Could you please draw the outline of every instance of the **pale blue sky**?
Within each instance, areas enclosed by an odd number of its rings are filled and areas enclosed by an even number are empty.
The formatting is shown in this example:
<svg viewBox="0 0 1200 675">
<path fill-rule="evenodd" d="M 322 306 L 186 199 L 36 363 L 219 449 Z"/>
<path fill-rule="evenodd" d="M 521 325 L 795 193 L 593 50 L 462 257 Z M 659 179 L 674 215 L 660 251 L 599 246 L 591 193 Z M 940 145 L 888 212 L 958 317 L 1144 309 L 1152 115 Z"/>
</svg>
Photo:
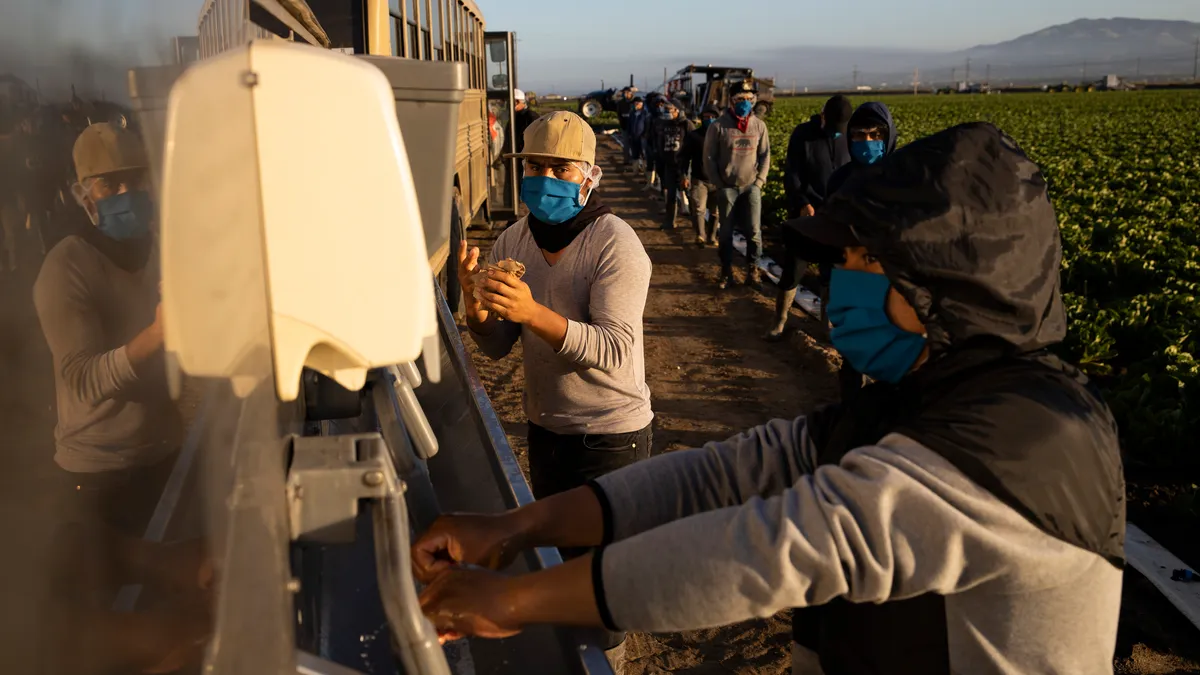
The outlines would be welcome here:
<svg viewBox="0 0 1200 675">
<path fill-rule="evenodd" d="M 663 66 L 675 70 L 689 62 L 715 62 L 727 54 L 752 53 L 756 50 L 803 45 L 926 50 L 952 50 L 1008 40 L 1049 26 L 1084 18 L 1126 17 L 1200 21 L 1200 0 L 734 0 L 605 0 L 601 2 L 549 2 L 545 0 L 476 0 L 491 30 L 517 31 L 520 41 L 520 78 L 523 86 L 539 90 L 577 90 L 582 85 L 598 88 L 603 77 L 610 86 L 636 72 L 639 87 L 644 76 L 660 79 Z"/>
<path fill-rule="evenodd" d="M 757 52 L 785 47 L 826 46 L 866 49 L 952 50 L 1007 40 L 1035 30 L 1081 18 L 1131 17 L 1200 21 L 1200 0 L 733 0 L 605 0 L 601 2 L 538 0 L 477 0 L 490 29 L 519 33 L 520 84 L 540 92 L 576 93 L 599 87 L 602 78 L 611 87 L 636 73 L 638 84 L 661 82 L 663 68 L 676 69 L 693 61 L 755 66 Z M 165 47 L 165 35 L 194 34 L 201 0 L 4 0 L 4 21 L 0 23 L 0 65 L 17 71 L 22 62 L 38 62 L 72 49 L 93 59 L 99 54 L 122 64 L 134 57 L 154 62 Z M 795 73 L 763 73 L 795 77 Z"/>
</svg>

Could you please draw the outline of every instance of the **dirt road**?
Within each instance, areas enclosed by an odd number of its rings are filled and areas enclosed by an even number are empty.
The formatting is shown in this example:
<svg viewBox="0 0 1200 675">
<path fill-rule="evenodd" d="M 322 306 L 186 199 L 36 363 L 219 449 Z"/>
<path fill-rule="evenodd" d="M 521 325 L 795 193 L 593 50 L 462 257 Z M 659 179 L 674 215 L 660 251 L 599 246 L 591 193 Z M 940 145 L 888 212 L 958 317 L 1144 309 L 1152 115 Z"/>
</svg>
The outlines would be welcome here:
<svg viewBox="0 0 1200 675">
<path fill-rule="evenodd" d="M 654 453 L 670 452 L 725 438 L 775 417 L 793 417 L 832 399 L 836 393 L 836 353 L 804 332 L 819 334 L 815 321 L 793 308 L 792 325 L 801 329 L 783 343 L 771 344 L 761 340 L 773 306 L 773 285 L 754 290 L 741 286 L 723 292 L 716 289 L 718 267 L 715 247 L 702 250 L 694 246 L 690 227 L 681 216 L 675 232 L 660 231 L 661 202 L 651 200 L 632 175 L 621 171 L 619 149 L 611 138 L 600 136 L 598 160 L 606 172 L 598 194 L 638 232 L 655 268 L 644 317 L 646 370 L 656 415 Z M 631 636 L 627 651 L 631 675 L 662 673 L 768 675 L 788 672 L 791 625 L 785 615 L 724 628 L 679 634 Z M 1139 617 L 1129 632 L 1123 627 L 1123 656 L 1117 663 L 1118 672 L 1133 675 L 1200 672 L 1196 662 L 1170 655 L 1198 637 L 1182 624 L 1143 583 L 1128 583 L 1126 606 Z M 475 362 L 515 450 L 524 463 L 526 419 L 522 409 L 522 377 L 520 343 L 508 358 L 495 362 L 476 354 Z M 472 243 L 487 251 L 496 233 L 472 232 Z"/>
</svg>

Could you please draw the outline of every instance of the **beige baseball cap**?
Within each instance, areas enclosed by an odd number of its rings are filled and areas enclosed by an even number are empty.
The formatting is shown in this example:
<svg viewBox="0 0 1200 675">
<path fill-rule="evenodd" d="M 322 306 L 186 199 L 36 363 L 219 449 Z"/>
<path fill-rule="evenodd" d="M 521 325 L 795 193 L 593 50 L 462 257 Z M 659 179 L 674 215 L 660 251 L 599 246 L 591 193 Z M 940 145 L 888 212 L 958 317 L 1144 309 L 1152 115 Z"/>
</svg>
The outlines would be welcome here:
<svg viewBox="0 0 1200 675">
<path fill-rule="evenodd" d="M 148 164 L 144 147 L 139 137 L 135 134 L 107 123 L 98 123 L 87 126 L 74 143 L 73 156 L 78 181 L 98 176 L 123 171 L 148 168 Z"/>
<path fill-rule="evenodd" d="M 590 126 L 580 116 L 568 111 L 557 111 L 538 118 L 524 132 L 524 151 L 509 156 L 518 158 L 535 157 L 542 157 L 585 162 L 594 166 L 596 153 L 596 137 Z"/>
</svg>

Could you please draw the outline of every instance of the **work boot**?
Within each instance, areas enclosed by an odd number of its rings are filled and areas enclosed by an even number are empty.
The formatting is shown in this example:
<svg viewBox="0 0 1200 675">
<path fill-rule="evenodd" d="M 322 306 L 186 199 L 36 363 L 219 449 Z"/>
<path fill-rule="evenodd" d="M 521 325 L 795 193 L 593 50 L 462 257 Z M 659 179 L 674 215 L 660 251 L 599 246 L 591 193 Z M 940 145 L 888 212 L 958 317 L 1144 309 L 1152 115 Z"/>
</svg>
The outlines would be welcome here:
<svg viewBox="0 0 1200 675">
<path fill-rule="evenodd" d="M 758 286 L 761 280 L 761 270 L 756 266 L 751 266 L 747 271 L 747 272 L 744 284 L 751 287 Z"/>
<path fill-rule="evenodd" d="M 726 290 L 732 286 L 735 282 L 732 270 L 730 269 L 724 269 L 722 272 L 718 282 L 718 290 Z"/>
<path fill-rule="evenodd" d="M 798 289 L 780 289 L 776 296 L 774 319 L 775 317 L 775 323 L 773 327 L 764 337 L 767 341 L 774 342 L 781 341 L 786 335 L 787 323 L 790 313 L 790 308 L 794 301 Z"/>
</svg>

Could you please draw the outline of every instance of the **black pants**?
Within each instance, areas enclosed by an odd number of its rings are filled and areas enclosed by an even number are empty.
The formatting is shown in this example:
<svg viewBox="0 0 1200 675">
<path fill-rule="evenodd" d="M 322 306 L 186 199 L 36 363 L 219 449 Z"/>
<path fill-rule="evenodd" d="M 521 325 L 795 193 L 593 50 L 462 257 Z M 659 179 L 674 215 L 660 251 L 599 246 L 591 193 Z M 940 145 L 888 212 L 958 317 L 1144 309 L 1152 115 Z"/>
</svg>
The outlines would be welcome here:
<svg viewBox="0 0 1200 675">
<path fill-rule="evenodd" d="M 638 461 L 649 458 L 652 444 L 652 425 L 630 433 L 608 434 L 560 435 L 529 422 L 528 444 L 531 482 L 535 498 L 541 499 L 582 486 L 589 481 Z M 625 633 L 605 632 L 601 639 L 606 650 L 619 646 L 625 640 Z M 563 559 L 571 559 L 587 553 L 589 548 L 562 548 Z"/>
<path fill-rule="evenodd" d="M 541 499 L 582 486 L 588 481 L 649 457 L 652 441 L 652 430 L 650 426 L 634 432 L 615 434 L 560 435 L 529 422 L 528 444 L 531 482 L 535 498 Z"/>
<path fill-rule="evenodd" d="M 674 229 L 678 211 L 678 197 L 680 190 L 680 175 L 673 158 L 665 163 L 660 174 L 660 178 L 665 199 L 665 210 L 662 225 L 663 229 L 669 230 Z"/>
</svg>

